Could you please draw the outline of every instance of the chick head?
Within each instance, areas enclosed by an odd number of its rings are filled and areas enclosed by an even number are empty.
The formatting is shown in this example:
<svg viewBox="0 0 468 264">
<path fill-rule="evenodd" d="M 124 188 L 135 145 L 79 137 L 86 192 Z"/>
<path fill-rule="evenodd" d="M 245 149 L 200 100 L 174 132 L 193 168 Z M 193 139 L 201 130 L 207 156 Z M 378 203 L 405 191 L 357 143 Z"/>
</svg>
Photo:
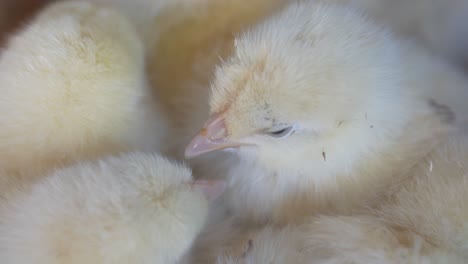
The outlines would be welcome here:
<svg viewBox="0 0 468 264">
<path fill-rule="evenodd" d="M 325 147 L 340 149 L 340 143 L 360 145 L 378 141 L 377 137 L 369 138 L 366 133 L 373 125 L 369 120 L 377 122 L 385 117 L 399 111 L 400 97 L 399 85 L 398 46 L 386 31 L 368 22 L 365 16 L 345 6 L 310 3 L 297 3 L 236 38 L 232 56 L 217 68 L 212 85 L 212 93 L 210 103 L 211 117 L 185 150 L 188 158 L 216 150 L 233 148 L 244 157 L 255 157 L 269 166 L 293 166 L 292 160 L 316 159 L 327 160 Z M 391 120 L 387 125 L 393 125 Z"/>
</svg>

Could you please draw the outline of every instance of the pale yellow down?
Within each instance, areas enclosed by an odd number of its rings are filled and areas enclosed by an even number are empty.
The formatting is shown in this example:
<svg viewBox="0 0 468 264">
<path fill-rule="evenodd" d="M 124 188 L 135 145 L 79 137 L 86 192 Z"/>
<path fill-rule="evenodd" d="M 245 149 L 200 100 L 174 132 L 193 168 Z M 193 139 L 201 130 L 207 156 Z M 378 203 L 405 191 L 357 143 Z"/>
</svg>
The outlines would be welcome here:
<svg viewBox="0 0 468 264">
<path fill-rule="evenodd" d="M 15 35 L 0 54 L 0 257 L 2 264 L 113 263 L 263 263 L 465 263 L 468 242 L 466 197 L 468 158 L 466 136 L 456 130 L 467 125 L 467 78 L 454 66 L 430 53 L 441 54 L 451 60 L 460 53 L 445 42 L 433 42 L 436 33 L 415 34 L 430 51 L 404 40 L 401 35 L 413 35 L 387 19 L 374 20 L 383 6 L 326 5 L 308 1 L 283 6 L 294 0 L 188 0 L 132 1 L 90 0 L 52 4 Z M 225 206 L 232 215 L 217 224 L 213 215 L 200 236 L 208 211 L 206 200 L 193 186 L 191 173 L 187 167 L 167 160 L 155 152 L 180 159 L 184 147 L 211 113 L 224 112 L 230 138 L 258 145 L 254 148 L 242 148 L 233 154 L 214 153 L 190 162 L 199 177 L 223 177 L 230 180 L 228 194 L 215 206 Z M 296 132 L 288 138 L 278 139 L 264 135 L 271 127 L 294 123 Z"/>
</svg>

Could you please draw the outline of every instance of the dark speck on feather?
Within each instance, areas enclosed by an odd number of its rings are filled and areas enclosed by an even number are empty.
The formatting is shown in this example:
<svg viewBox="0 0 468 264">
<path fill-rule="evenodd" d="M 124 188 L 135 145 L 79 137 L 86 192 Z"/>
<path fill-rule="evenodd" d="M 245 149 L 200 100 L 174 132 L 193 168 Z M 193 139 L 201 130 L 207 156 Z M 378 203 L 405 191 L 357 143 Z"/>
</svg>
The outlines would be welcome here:
<svg viewBox="0 0 468 264">
<path fill-rule="evenodd" d="M 455 115 L 450 107 L 446 105 L 438 103 L 435 99 L 429 99 L 428 102 L 429 106 L 433 108 L 436 114 L 440 116 L 441 117 L 443 122 L 449 123 L 449 124 L 454 122 L 455 120 Z"/>
</svg>

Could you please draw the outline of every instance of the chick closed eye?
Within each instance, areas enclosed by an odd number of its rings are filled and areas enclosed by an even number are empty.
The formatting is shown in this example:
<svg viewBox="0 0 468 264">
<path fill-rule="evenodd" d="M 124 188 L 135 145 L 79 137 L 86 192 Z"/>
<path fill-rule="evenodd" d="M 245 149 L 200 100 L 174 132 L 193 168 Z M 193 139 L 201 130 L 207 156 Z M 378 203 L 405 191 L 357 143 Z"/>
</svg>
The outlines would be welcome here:
<svg viewBox="0 0 468 264">
<path fill-rule="evenodd" d="M 289 137 L 291 135 L 295 132 L 294 126 L 285 126 L 287 127 L 282 126 L 284 127 L 273 128 L 265 130 L 264 133 L 265 134 L 271 137 L 280 139 L 283 138 Z"/>
</svg>

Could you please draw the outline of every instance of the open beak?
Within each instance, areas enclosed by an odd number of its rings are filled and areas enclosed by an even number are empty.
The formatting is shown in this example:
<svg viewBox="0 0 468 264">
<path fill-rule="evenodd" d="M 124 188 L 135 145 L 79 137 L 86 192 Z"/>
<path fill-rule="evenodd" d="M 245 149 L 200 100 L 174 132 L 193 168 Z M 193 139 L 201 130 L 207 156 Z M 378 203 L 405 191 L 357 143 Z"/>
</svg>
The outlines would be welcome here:
<svg viewBox="0 0 468 264">
<path fill-rule="evenodd" d="M 214 114 L 205 124 L 198 134 L 194 137 L 185 150 L 185 158 L 193 158 L 205 153 L 228 148 L 235 148 L 240 146 L 243 144 L 236 142 L 234 142 L 228 139 L 226 127 L 224 119 L 221 114 Z"/>
</svg>

